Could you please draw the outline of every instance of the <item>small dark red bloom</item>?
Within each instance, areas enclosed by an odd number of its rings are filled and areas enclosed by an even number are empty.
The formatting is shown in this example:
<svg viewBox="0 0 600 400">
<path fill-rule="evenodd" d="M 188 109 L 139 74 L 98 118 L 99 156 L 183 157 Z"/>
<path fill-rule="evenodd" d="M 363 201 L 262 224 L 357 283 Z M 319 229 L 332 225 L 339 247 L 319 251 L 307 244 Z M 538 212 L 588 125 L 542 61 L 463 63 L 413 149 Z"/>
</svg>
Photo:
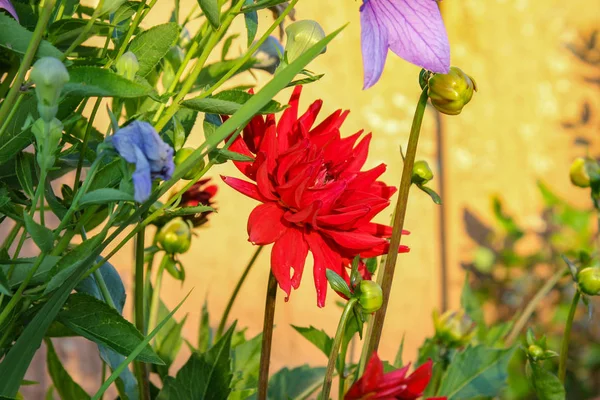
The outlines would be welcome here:
<svg viewBox="0 0 600 400">
<path fill-rule="evenodd" d="M 209 206 L 214 206 L 214 198 L 219 188 L 213 184 L 209 184 L 210 178 L 205 179 L 201 179 L 192 186 L 182 195 L 180 205 L 182 207 L 195 207 L 200 205 Z M 198 227 L 208 222 L 208 215 L 212 213 L 212 211 L 207 211 L 200 213 L 182 217 L 185 219 L 191 221 L 194 227 Z"/>
<path fill-rule="evenodd" d="M 339 129 L 349 112 L 338 110 L 314 127 L 322 102 L 318 100 L 310 105 L 306 113 L 298 118 L 298 105 L 302 86 L 296 86 L 288 106 L 277 124 L 274 115 L 258 116 L 252 119 L 243 132 L 231 145 L 230 150 L 255 158 L 253 162 L 234 162 L 239 170 L 254 183 L 231 177 L 223 177 L 224 181 L 234 189 L 262 203 L 251 212 L 248 222 L 249 241 L 258 245 L 274 244 L 271 254 L 271 268 L 281 288 L 289 297 L 291 290 L 299 287 L 307 255 L 310 249 L 314 259 L 313 275 L 317 294 L 317 304 L 324 307 L 327 288 L 326 269 L 331 269 L 348 280 L 348 265 L 357 254 L 364 258 L 378 256 L 388 252 L 391 227 L 371 222 L 374 216 L 387 207 L 396 189 L 377 180 L 386 169 L 384 164 L 362 172 L 367 156 L 371 134 L 367 135 L 359 141 L 362 131 L 342 139 Z M 409 248 L 402 246 L 398 251 L 406 252 Z"/>
<path fill-rule="evenodd" d="M 374 353 L 366 366 L 363 376 L 357 381 L 352 386 L 346 394 L 344 398 L 346 400 L 414 400 L 422 396 L 431 378 L 433 362 L 429 360 L 418 368 L 411 374 L 407 376 L 410 365 L 385 374 L 383 364 L 376 353 Z M 435 398 L 429 398 L 426 400 L 446 400 L 446 397 L 437 397 Z"/>
</svg>

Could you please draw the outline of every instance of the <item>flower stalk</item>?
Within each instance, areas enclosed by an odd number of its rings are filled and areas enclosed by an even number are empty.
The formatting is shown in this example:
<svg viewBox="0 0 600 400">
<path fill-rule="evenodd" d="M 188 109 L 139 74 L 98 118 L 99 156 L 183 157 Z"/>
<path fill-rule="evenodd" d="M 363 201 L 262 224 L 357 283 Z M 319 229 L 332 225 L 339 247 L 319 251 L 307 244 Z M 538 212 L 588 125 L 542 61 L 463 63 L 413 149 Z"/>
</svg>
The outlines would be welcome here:
<svg viewBox="0 0 600 400">
<path fill-rule="evenodd" d="M 566 365 L 568 356 L 568 352 L 572 327 L 575 314 L 581 295 L 578 289 L 575 293 L 568 316 L 561 344 L 561 350 L 559 360 L 558 377 L 560 381 L 564 383 L 566 375 Z"/>
<path fill-rule="evenodd" d="M 170 260 L 170 255 L 165 253 L 158 268 L 156 275 L 155 284 L 153 288 L 149 313 L 149 320 L 148 327 L 147 331 L 151 332 L 156 326 L 158 315 L 159 304 L 161 287 L 162 287 L 162 278 L 166 267 Z"/>
<path fill-rule="evenodd" d="M 134 312 L 136 328 L 144 335 L 146 331 L 145 326 L 144 299 L 144 256 L 145 230 L 143 227 L 138 233 L 136 237 L 135 254 L 135 271 L 134 280 L 135 284 L 134 291 Z M 145 400 L 150 400 L 150 389 L 148 372 L 146 366 L 143 362 L 136 362 L 135 367 L 139 387 L 140 399 Z"/>
<path fill-rule="evenodd" d="M 422 91 L 416 109 L 414 116 L 405 157 L 397 201 L 394 212 L 393 231 L 390 242 L 389 250 L 386 257 L 386 261 L 378 275 L 377 281 L 383 289 L 383 305 L 376 313 L 373 319 L 371 331 L 364 344 L 366 350 L 365 359 L 368 359 L 372 353 L 378 349 L 390 295 L 395 270 L 399 247 L 402 235 L 407 207 L 409 191 L 412 183 L 411 179 L 421 127 L 428 99 L 427 86 Z"/>
<path fill-rule="evenodd" d="M 269 276 L 265 305 L 262 341 L 260 363 L 258 387 L 258 400 L 266 400 L 267 396 L 270 360 L 272 342 L 274 325 L 274 320 L 277 291 L 277 281 L 271 270 Z"/>
<path fill-rule="evenodd" d="M 330 390 L 331 390 L 333 374 L 337 360 L 340 346 L 343 340 L 346 324 L 352 314 L 353 308 L 358 299 L 356 298 L 351 298 L 347 303 L 340 318 L 329 358 L 327 367 L 323 383 L 323 388 L 321 394 L 321 398 L 325 399 L 329 399 Z M 340 370 L 340 389 L 343 393 L 343 375 L 344 371 Z"/>
</svg>

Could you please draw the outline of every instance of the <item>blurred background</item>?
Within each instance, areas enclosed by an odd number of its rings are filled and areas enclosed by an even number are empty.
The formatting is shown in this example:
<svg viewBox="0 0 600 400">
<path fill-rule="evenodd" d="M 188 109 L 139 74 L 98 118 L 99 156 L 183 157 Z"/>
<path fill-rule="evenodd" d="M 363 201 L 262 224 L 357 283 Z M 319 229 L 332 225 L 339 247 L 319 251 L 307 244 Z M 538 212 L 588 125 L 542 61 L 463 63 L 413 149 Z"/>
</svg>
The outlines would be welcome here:
<svg viewBox="0 0 600 400">
<path fill-rule="evenodd" d="M 413 233 L 402 240 L 412 251 L 400 256 L 380 351 L 381 358 L 392 360 L 405 334 L 405 360 L 415 359 L 418 347 L 433 331 L 432 310 L 457 309 L 466 269 L 472 271 L 473 284 L 482 298 L 488 298 L 488 318 L 510 318 L 557 267 L 560 250 L 587 246 L 596 232 L 587 191 L 570 186 L 568 169 L 574 157 L 600 154 L 600 33 L 600 3 L 596 1 L 520 0 L 445 0 L 441 5 L 452 48 L 452 63 L 476 79 L 479 91 L 459 117 L 440 116 L 428 109 L 417 156 L 429 162 L 436 176 L 430 185 L 442 195 L 444 206 L 436 206 L 423 192 L 412 190 L 405 227 Z M 418 77 L 419 69 L 390 54 L 382 80 L 373 88 L 363 92 L 358 1 L 301 0 L 296 9 L 296 19 L 315 19 L 328 33 L 350 21 L 350 25 L 309 68 L 325 77 L 304 89 L 301 110 L 318 98 L 324 101 L 321 119 L 339 108 L 352 110 L 342 130 L 347 136 L 361 129 L 374 132 L 367 168 L 385 162 L 389 167 L 383 178 L 388 184 L 398 185 L 402 166 L 399 147 L 405 145 L 419 92 Z M 247 241 L 246 220 L 255 203 L 224 185 L 218 174 L 240 176 L 231 164 L 215 166 L 209 174 L 220 188 L 216 198 L 218 213 L 210 216 L 210 222 L 197 231 L 191 250 L 180 258 L 188 274 L 184 286 L 166 274 L 161 297 L 169 308 L 175 307 L 192 287 L 192 293 L 176 317 L 188 316 L 182 334 L 195 343 L 203 303 L 207 301 L 212 327 L 216 327 L 230 294 L 255 248 Z M 302 364 L 325 365 L 323 354 L 289 326 L 316 326 L 333 335 L 341 311 L 330 291 L 326 308 L 317 308 L 309 261 L 302 285 L 286 303 L 279 292 L 271 371 Z M 231 313 L 252 337 L 261 331 L 270 251 L 264 251 L 251 272 Z M 79 339 L 55 341 L 57 351 L 78 382 L 89 391 L 98 387 L 100 365 L 95 345 Z M 586 385 L 600 382 L 600 351 L 597 344 L 600 340 L 600 327 L 587 324 L 583 315 L 577 332 L 586 351 Z M 111 261 L 131 291 L 132 246 L 127 246 Z M 41 382 L 29 391 L 33 399 L 44 393 L 45 369 L 42 349 L 27 378 Z M 146 26 L 168 21 L 172 2 L 161 0 L 149 16 Z M 234 83 L 262 85 L 271 77 L 266 73 L 240 75 Z M 561 325 L 561 307 L 556 315 L 535 317 L 551 328 Z M 246 39 L 244 33 L 234 43 L 229 52 L 242 54 Z M 199 123 L 188 144 L 199 145 L 203 137 Z M 260 14 L 263 29 L 272 21 L 271 13 Z M 390 209 L 380 214 L 378 222 L 389 223 Z M 182 15 L 194 4 L 195 0 L 182 1 Z M 183 345 L 177 369 L 190 353 Z M 560 294 L 550 297 L 548 302 L 560 302 Z M 286 103 L 290 89 L 277 100 Z M 241 19 L 234 28 L 243 33 Z M 587 398 L 593 388 L 579 398 Z"/>
</svg>

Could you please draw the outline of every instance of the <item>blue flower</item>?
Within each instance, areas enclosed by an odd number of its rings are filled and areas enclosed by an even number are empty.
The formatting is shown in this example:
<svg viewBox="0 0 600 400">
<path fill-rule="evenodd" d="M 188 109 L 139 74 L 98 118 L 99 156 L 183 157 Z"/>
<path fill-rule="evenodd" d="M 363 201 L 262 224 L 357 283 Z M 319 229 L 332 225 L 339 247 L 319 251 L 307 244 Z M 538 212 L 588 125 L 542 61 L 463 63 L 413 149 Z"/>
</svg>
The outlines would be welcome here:
<svg viewBox="0 0 600 400">
<path fill-rule="evenodd" d="M 132 177 L 134 186 L 134 197 L 136 201 L 141 203 L 147 200 L 151 193 L 152 185 L 152 181 L 157 178 L 165 180 L 170 179 L 174 171 L 175 167 L 173 159 L 174 150 L 162 140 L 152 125 L 146 122 L 134 121 L 134 122 L 119 130 L 112 136 L 111 140 L 113 145 L 122 158 L 130 163 L 134 163 L 136 167 Z"/>
<path fill-rule="evenodd" d="M 9 0 L 0 0 L 0 9 L 4 9 L 5 10 L 18 21 L 20 21 L 19 20 L 18 16 L 14 7 Z"/>
</svg>

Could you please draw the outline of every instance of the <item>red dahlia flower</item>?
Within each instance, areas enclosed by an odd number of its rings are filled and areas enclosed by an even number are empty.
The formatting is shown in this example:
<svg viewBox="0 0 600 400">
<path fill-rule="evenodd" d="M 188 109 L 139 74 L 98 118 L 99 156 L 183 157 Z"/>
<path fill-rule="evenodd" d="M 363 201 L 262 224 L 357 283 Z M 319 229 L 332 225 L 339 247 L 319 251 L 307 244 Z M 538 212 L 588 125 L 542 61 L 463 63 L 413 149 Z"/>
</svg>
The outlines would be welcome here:
<svg viewBox="0 0 600 400">
<path fill-rule="evenodd" d="M 393 400 L 414 400 L 421 397 L 431 378 L 433 362 L 429 360 L 418 368 L 411 374 L 407 376 L 410 365 L 404 367 L 394 371 L 384 374 L 383 364 L 376 353 L 374 353 L 366 366 L 363 376 L 357 381 L 352 386 L 345 396 L 344 400 L 374 400 L 378 399 Z M 446 400 L 446 397 L 437 397 L 435 398 L 429 398 L 426 400 Z"/>
<path fill-rule="evenodd" d="M 313 272 L 318 306 L 324 306 L 327 288 L 326 269 L 331 269 L 348 280 L 347 267 L 356 255 L 366 258 L 381 255 L 388 252 L 391 227 L 371 222 L 373 217 L 388 206 L 390 198 L 396 189 L 376 180 L 386 169 L 384 163 L 368 171 L 361 171 L 367 157 L 371 134 L 367 135 L 356 144 L 363 131 L 346 138 L 341 138 L 339 129 L 349 112 L 338 110 L 316 126 L 313 126 L 322 105 L 321 99 L 314 102 L 305 114 L 298 118 L 298 105 L 302 86 L 296 86 L 286 110 L 277 124 L 273 114 L 253 118 L 240 136 L 232 143 L 230 150 L 256 158 L 251 162 L 234 162 L 239 170 L 256 184 L 231 177 L 222 177 L 226 183 L 243 194 L 261 202 L 249 215 L 248 226 L 249 241 L 258 245 L 274 244 L 271 254 L 271 268 L 281 288 L 289 297 L 291 290 L 299 287 L 308 251 L 312 253 L 314 260 Z M 402 246 L 399 252 L 407 252 L 409 248 Z"/>
</svg>

